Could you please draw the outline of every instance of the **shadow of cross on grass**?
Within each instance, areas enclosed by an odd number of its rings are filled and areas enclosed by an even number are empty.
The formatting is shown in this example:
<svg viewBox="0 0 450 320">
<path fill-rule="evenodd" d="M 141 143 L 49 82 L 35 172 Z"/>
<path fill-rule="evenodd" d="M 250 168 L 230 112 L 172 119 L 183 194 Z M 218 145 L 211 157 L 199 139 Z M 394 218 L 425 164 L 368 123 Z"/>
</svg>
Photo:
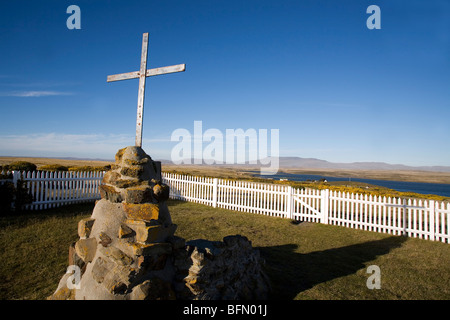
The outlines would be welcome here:
<svg viewBox="0 0 450 320">
<path fill-rule="evenodd" d="M 392 250 L 400 247 L 407 238 L 399 236 L 393 236 L 380 240 L 370 241 L 362 243 L 336 248 L 312 252 L 304 254 L 295 252 L 298 246 L 295 244 L 267 247 L 258 247 L 262 256 L 266 262 L 266 270 L 272 284 L 272 294 L 271 299 L 293 300 L 300 292 L 311 288 L 318 284 L 338 278 L 356 273 L 360 269 L 367 268 L 366 263 L 373 260 L 378 256 L 387 254 Z M 362 285 L 366 286 L 365 279 Z M 367 278 L 371 275 L 367 273 Z"/>
</svg>

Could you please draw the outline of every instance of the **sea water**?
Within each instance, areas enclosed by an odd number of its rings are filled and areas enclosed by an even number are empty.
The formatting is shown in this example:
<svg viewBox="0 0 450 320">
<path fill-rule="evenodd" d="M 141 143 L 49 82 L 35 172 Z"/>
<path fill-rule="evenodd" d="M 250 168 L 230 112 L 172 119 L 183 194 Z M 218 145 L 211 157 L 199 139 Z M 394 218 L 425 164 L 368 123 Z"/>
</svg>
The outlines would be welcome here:
<svg viewBox="0 0 450 320">
<path fill-rule="evenodd" d="M 402 192 L 412 192 L 422 194 L 429 194 L 450 197 L 450 184 L 431 183 L 411 182 L 402 181 L 380 180 L 373 179 L 353 178 L 336 177 L 328 176 L 305 174 L 296 174 L 282 173 L 271 176 L 274 180 L 285 179 L 293 181 L 308 181 L 306 180 L 318 181 L 325 178 L 328 182 L 335 181 L 352 181 L 361 182 L 384 187 Z M 269 177 L 269 176 L 264 176 L 256 175 L 257 176 L 265 178 Z"/>
</svg>

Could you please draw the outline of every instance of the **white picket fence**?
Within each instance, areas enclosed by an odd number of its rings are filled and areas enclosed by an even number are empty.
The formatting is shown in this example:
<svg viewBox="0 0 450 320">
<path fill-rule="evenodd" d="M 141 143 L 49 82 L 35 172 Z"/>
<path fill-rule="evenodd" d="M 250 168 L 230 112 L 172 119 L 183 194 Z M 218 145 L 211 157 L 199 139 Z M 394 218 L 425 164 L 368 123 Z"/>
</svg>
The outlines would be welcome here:
<svg viewBox="0 0 450 320">
<path fill-rule="evenodd" d="M 328 190 L 300 189 L 285 185 L 191 176 L 166 173 L 162 173 L 163 182 L 170 186 L 170 198 L 189 201 L 231 210 L 319 223 L 329 224 L 364 230 L 414 237 L 450 243 L 450 203 L 428 200 L 395 198 L 338 192 Z M 13 172 L 12 182 L 17 183 L 18 179 L 24 179 L 35 200 L 32 204 L 27 205 L 26 209 L 35 210 L 44 209 L 62 205 L 96 200 L 101 198 L 98 188 L 105 172 L 36 172 Z"/>
<path fill-rule="evenodd" d="M 216 207 L 277 217 L 335 225 L 358 229 L 420 238 L 450 243 L 450 203 L 430 200 L 392 198 L 386 197 L 347 193 L 326 190 L 298 189 L 283 185 L 200 177 L 163 173 L 163 182 L 169 185 L 171 189 L 171 198 L 175 199 L 195 202 Z"/>
<path fill-rule="evenodd" d="M 40 210 L 70 204 L 93 201 L 101 198 L 98 188 L 103 178 L 104 172 L 60 172 L 38 171 L 27 172 L 13 171 L 11 172 L 4 172 L 4 174 L 12 174 L 12 179 L 8 179 L 16 186 L 19 179 L 24 180 L 27 187 L 34 199 L 33 203 L 23 206 L 27 210 Z"/>
</svg>

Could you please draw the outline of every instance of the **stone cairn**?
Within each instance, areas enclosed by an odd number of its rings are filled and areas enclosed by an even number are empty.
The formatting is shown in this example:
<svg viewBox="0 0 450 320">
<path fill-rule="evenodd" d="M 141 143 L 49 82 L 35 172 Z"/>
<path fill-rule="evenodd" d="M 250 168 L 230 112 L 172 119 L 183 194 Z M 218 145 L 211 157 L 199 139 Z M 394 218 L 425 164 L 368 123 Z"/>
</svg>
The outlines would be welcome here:
<svg viewBox="0 0 450 320">
<path fill-rule="evenodd" d="M 176 299 L 191 300 L 204 299 L 213 300 L 228 299 L 267 299 L 270 288 L 269 280 L 261 268 L 262 260 L 247 238 L 239 235 L 225 237 L 222 241 L 209 241 L 201 239 L 189 241 L 174 235 L 177 227 L 172 221 L 166 202 L 169 197 L 169 187 L 161 182 L 161 163 L 152 160 L 139 146 L 121 149 L 117 152 L 114 165 L 105 175 L 100 188 L 101 200 L 97 201 L 91 217 L 80 221 L 78 225 L 79 240 L 69 247 L 69 265 L 80 269 L 80 283 L 73 283 L 74 274 L 68 272 L 62 277 L 56 290 L 48 299 L 63 300 L 96 300 L 165 300 Z"/>
</svg>

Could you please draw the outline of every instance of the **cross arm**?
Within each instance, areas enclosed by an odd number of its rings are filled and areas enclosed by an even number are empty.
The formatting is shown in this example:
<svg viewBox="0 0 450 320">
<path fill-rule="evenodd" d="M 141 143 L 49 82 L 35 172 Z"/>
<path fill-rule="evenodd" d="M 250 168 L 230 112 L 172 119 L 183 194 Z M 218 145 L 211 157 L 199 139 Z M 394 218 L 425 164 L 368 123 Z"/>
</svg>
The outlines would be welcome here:
<svg viewBox="0 0 450 320">
<path fill-rule="evenodd" d="M 111 75 L 107 76 L 107 82 L 111 82 L 115 81 L 139 78 L 140 71 L 134 71 L 136 72 L 131 72 L 119 74 Z"/>
<path fill-rule="evenodd" d="M 151 69 L 146 70 L 146 77 L 166 74 L 180 72 L 184 72 L 186 67 L 185 68 L 185 64 L 180 64 L 176 65 Z M 109 75 L 107 78 L 107 82 L 110 82 L 130 79 L 139 78 L 140 72 L 138 71 L 133 71 L 135 72 L 121 73 L 122 74 Z"/>
<path fill-rule="evenodd" d="M 185 70 L 185 64 L 180 64 L 171 66 L 156 68 L 152 69 L 148 69 L 146 72 L 146 77 L 159 75 L 166 74 L 180 72 L 184 72 Z"/>
</svg>

